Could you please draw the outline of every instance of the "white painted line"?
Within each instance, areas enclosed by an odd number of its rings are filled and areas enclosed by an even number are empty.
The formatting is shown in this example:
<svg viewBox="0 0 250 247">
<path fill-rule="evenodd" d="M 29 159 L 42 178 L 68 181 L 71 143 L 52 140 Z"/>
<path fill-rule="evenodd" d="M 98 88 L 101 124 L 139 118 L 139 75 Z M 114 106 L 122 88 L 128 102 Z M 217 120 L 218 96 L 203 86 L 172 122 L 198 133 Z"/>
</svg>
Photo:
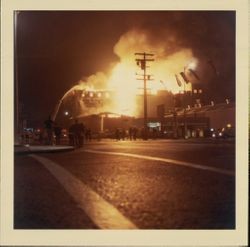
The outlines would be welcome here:
<svg viewBox="0 0 250 247">
<path fill-rule="evenodd" d="M 46 158 L 36 155 L 29 155 L 44 165 L 50 172 L 61 184 L 69 194 L 73 197 L 76 202 L 85 212 L 98 227 L 102 229 L 137 229 L 137 226 L 119 212 L 114 206 L 109 203 L 98 194 L 89 187 L 66 170 L 54 162 Z"/>
<path fill-rule="evenodd" d="M 206 166 L 204 165 L 196 164 L 188 162 L 170 159 L 163 158 L 150 156 L 136 154 L 126 153 L 117 152 L 103 151 L 87 149 L 82 150 L 85 152 L 93 153 L 110 155 L 114 155 L 130 157 L 142 159 L 157 161 L 165 162 L 165 163 L 183 166 L 194 168 L 196 169 L 205 170 L 218 173 L 225 175 L 231 176 L 235 176 L 234 172 L 218 168 Z"/>
</svg>

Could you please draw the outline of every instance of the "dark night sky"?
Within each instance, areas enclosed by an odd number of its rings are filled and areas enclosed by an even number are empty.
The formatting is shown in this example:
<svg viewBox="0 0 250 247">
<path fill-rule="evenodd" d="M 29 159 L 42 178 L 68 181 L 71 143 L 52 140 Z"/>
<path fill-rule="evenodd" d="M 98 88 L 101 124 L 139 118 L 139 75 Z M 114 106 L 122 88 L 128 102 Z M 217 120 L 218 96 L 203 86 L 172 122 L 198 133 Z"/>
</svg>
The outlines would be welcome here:
<svg viewBox="0 0 250 247">
<path fill-rule="evenodd" d="M 114 45 L 118 42 L 121 35 L 133 28 L 141 28 L 151 34 L 151 42 L 161 43 L 168 34 L 175 35 L 178 42 L 172 45 L 168 51 L 169 55 L 184 47 L 192 49 L 194 56 L 203 61 L 211 59 L 220 73 L 218 77 L 208 82 L 210 90 L 214 90 L 216 99 L 235 98 L 235 13 L 231 11 L 192 12 L 156 11 L 132 11 L 128 12 L 88 11 L 21 11 L 18 16 L 17 39 L 18 69 L 18 77 L 20 100 L 23 105 L 24 111 L 28 120 L 42 123 L 54 108 L 56 104 L 65 92 L 84 76 L 89 76 L 99 71 L 108 72 L 111 64 L 119 59 L 113 52 Z"/>
</svg>

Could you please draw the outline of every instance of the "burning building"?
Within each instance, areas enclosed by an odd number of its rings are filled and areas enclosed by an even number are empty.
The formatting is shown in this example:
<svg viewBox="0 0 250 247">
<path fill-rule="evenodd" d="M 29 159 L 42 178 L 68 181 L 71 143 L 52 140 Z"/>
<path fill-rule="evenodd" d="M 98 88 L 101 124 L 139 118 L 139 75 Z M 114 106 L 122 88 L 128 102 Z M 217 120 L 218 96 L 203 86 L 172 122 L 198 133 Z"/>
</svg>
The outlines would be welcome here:
<svg viewBox="0 0 250 247">
<path fill-rule="evenodd" d="M 143 86 L 143 80 L 137 80 L 138 75 L 141 76 L 143 68 L 136 63 L 135 58 L 135 52 L 145 51 L 149 52 L 154 51 L 154 61 L 147 70 L 148 75 L 152 75 L 153 79 L 147 81 L 147 104 L 148 122 L 155 126 L 159 126 L 164 115 L 173 113 L 184 108 L 200 107 L 208 102 L 209 96 L 204 94 L 204 89 L 208 82 L 218 77 L 218 73 L 214 73 L 205 59 L 199 59 L 194 55 L 193 51 L 190 47 L 178 45 L 175 35 L 162 35 L 163 39 L 155 38 L 153 30 L 146 30 L 142 28 L 134 28 L 123 34 L 113 48 L 114 54 L 118 57 L 118 61 L 111 65 L 108 72 L 100 72 L 82 79 L 64 95 L 57 108 L 56 115 L 61 104 L 69 109 L 71 119 L 74 118 L 79 118 L 88 122 L 93 126 L 92 120 L 98 122 L 96 129 L 101 132 L 108 128 L 112 128 L 130 125 L 140 125 L 141 120 L 144 116 L 144 95 L 142 91 Z M 108 122 L 114 122 L 109 127 Z M 122 118 L 122 122 L 119 122 L 118 118 Z M 131 121 L 134 119 L 138 119 L 138 121 Z M 104 120 L 109 118 L 114 120 Z"/>
</svg>

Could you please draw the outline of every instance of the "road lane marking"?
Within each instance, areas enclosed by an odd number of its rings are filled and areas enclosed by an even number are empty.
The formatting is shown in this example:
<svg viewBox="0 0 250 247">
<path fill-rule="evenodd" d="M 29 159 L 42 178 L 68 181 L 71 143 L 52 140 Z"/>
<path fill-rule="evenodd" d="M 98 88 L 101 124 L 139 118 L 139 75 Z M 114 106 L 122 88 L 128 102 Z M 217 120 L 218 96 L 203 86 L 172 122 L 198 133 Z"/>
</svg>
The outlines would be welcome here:
<svg viewBox="0 0 250 247">
<path fill-rule="evenodd" d="M 118 152 L 103 151 L 87 149 L 82 150 L 85 152 L 92 153 L 100 154 L 115 155 L 120 156 L 131 157 L 135 158 L 144 159 L 148 160 L 165 162 L 165 163 L 183 166 L 189 167 L 202 170 L 205 170 L 218 173 L 225 175 L 231 176 L 235 176 L 234 172 L 232 171 L 228 171 L 223 169 L 212 167 L 207 166 L 193 163 L 182 161 L 170 159 L 163 158 L 151 156 L 135 154 Z"/>
<path fill-rule="evenodd" d="M 124 216 L 119 210 L 109 203 L 93 190 L 88 186 L 81 181 L 56 163 L 46 158 L 32 154 L 31 157 L 43 164 L 73 198 L 97 226 L 102 229 L 137 229 L 137 226 Z"/>
</svg>

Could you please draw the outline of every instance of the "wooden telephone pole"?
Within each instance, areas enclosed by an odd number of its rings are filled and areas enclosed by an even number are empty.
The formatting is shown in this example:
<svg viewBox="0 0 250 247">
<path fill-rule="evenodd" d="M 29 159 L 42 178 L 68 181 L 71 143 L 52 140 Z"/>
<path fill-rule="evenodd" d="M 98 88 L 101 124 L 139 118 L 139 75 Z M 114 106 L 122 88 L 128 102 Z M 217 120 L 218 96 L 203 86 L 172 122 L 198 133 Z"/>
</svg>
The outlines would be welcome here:
<svg viewBox="0 0 250 247">
<path fill-rule="evenodd" d="M 151 79 L 151 75 L 149 75 L 146 73 L 146 69 L 150 66 L 147 66 L 147 62 L 154 61 L 152 58 L 155 55 L 153 54 L 143 52 L 145 53 L 135 53 L 135 56 L 139 56 L 139 58 L 136 58 L 135 61 L 136 61 L 138 66 L 143 70 L 143 78 L 137 78 L 137 80 L 143 80 L 144 82 L 144 88 L 143 86 L 144 94 L 144 134 L 143 139 L 146 140 L 148 139 L 148 128 L 147 124 L 148 120 L 147 111 L 147 81 L 153 80 Z M 150 56 L 151 58 L 149 58 Z"/>
</svg>

